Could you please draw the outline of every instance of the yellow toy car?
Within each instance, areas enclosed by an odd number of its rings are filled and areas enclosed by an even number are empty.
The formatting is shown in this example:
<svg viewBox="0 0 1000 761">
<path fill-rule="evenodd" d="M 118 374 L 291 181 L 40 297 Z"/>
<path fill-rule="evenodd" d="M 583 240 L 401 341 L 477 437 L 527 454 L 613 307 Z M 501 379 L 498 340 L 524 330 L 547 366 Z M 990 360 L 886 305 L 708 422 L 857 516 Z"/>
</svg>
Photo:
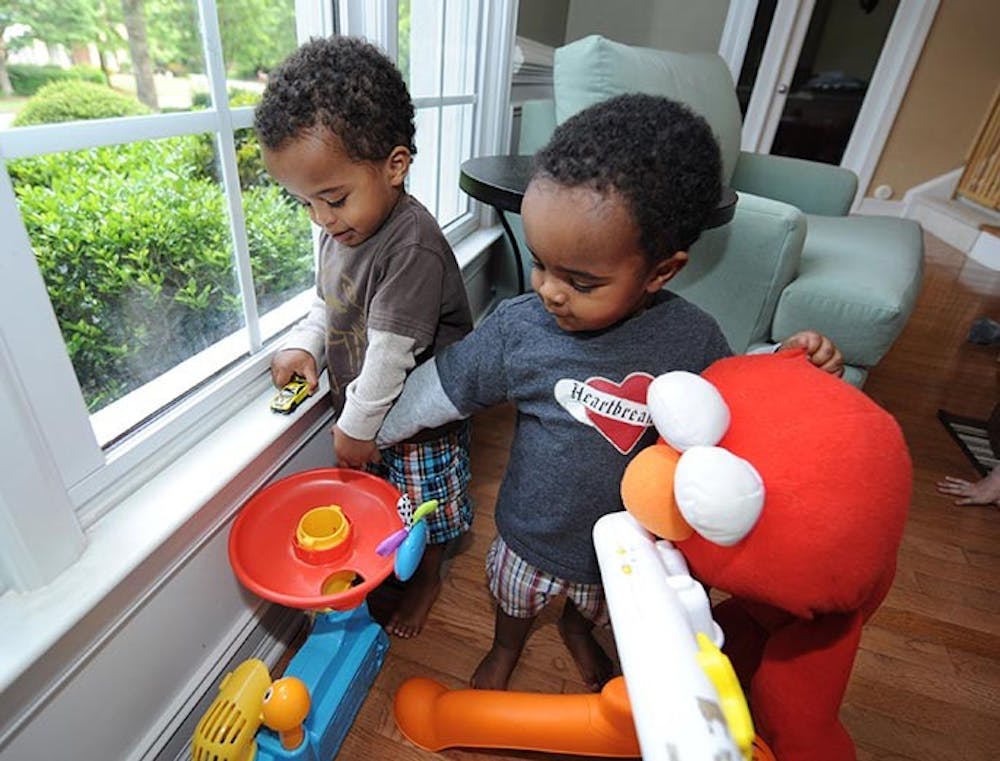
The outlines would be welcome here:
<svg viewBox="0 0 1000 761">
<path fill-rule="evenodd" d="M 309 386 L 305 379 L 300 376 L 296 375 L 277 392 L 270 403 L 270 409 L 275 412 L 289 414 L 295 410 L 299 404 L 309 396 Z"/>
</svg>

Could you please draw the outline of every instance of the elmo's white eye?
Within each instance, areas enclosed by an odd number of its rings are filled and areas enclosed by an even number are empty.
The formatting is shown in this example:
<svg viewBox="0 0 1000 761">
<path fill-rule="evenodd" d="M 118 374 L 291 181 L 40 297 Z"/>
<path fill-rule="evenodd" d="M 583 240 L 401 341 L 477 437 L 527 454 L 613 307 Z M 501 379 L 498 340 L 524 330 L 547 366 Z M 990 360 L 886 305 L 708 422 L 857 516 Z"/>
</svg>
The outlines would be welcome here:
<svg viewBox="0 0 1000 761">
<path fill-rule="evenodd" d="M 664 440 L 675 449 L 682 452 L 694 446 L 714 446 L 720 441 L 728 429 L 730 421 L 729 409 L 721 395 L 712 383 L 698 375 L 683 371 L 674 371 L 659 376 L 652 381 L 647 392 L 647 405 L 657 431 Z"/>
<path fill-rule="evenodd" d="M 268 703 L 273 694 L 274 690 L 273 687 L 269 687 L 265 694 L 263 699 L 263 703 Z"/>
<path fill-rule="evenodd" d="M 725 449 L 714 447 L 692 447 L 681 456 L 675 471 L 674 492 L 678 508 L 686 521 L 705 539 L 721 546 L 732 546 L 744 538 L 756 524 L 764 506 L 765 488 L 760 475 L 750 463 Z"/>
</svg>

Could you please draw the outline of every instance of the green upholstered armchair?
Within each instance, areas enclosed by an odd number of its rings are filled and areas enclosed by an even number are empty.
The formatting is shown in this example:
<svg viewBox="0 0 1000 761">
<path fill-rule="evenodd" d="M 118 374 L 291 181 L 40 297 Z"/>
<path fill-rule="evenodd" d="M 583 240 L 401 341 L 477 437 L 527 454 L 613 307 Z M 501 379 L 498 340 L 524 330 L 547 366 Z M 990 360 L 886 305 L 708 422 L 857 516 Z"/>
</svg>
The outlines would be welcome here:
<svg viewBox="0 0 1000 761">
<path fill-rule="evenodd" d="M 831 337 L 845 354 L 846 380 L 861 387 L 869 371 L 891 347 L 912 311 L 921 284 L 923 261 L 922 233 L 916 222 L 890 217 L 846 216 L 858 186 L 852 171 L 817 162 L 740 151 L 741 115 L 731 75 L 722 57 L 710 53 L 684 54 L 625 45 L 594 35 L 556 49 L 554 66 L 554 100 L 529 101 L 522 106 L 519 153 L 532 154 L 545 143 L 556 125 L 586 107 L 621 93 L 640 92 L 665 96 L 685 103 L 708 120 L 719 140 L 723 159 L 723 180 L 740 194 L 736 218 L 729 226 L 706 232 L 692 250 L 690 263 L 669 286 L 716 316 L 736 352 L 758 343 L 779 340 L 801 329 L 816 329 Z M 779 252 L 764 249 L 779 244 Z"/>
</svg>

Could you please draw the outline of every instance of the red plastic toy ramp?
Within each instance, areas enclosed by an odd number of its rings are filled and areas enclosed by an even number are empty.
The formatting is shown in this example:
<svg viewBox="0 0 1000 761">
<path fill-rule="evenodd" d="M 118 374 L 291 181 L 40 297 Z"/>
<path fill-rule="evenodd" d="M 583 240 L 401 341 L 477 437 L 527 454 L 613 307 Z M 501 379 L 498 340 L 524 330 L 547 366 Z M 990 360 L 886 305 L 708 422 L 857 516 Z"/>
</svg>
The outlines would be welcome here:
<svg viewBox="0 0 1000 761">
<path fill-rule="evenodd" d="M 349 610 L 355 608 L 393 571 L 393 558 L 376 555 L 375 547 L 383 538 L 403 527 L 395 506 L 401 494 L 388 482 L 361 471 L 332 468 L 305 471 L 280 480 L 262 489 L 246 503 L 233 525 L 229 539 L 229 554 L 231 566 L 242 584 L 265 599 L 294 608 Z M 297 556 L 294 548 L 296 531 L 300 518 L 313 507 L 339 504 L 350 525 L 349 548 L 334 564 L 312 564 Z M 348 590 L 332 594 L 323 594 L 323 586 L 334 574 L 351 570 L 363 580 Z"/>
</svg>

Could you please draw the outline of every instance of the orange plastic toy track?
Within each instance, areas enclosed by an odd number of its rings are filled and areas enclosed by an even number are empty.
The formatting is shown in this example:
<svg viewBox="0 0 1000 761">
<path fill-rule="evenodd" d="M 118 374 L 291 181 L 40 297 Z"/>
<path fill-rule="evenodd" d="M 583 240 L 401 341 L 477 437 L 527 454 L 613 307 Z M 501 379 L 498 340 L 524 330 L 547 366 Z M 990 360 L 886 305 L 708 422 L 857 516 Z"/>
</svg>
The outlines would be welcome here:
<svg viewBox="0 0 1000 761">
<path fill-rule="evenodd" d="M 465 689 L 451 690 L 430 679 L 414 678 L 405 682 L 396 693 L 394 708 L 396 722 L 403 735 L 413 744 L 425 750 L 436 752 L 450 747 L 499 748 L 604 757 L 639 758 L 640 752 L 624 681 L 619 677 L 610 681 L 599 694 L 547 694 Z M 752 761 L 776 761 L 773 755 L 761 738 L 755 738 Z"/>
<path fill-rule="evenodd" d="M 639 749 L 623 679 L 617 678 L 608 683 L 600 694 L 535 694 L 485 690 L 450 690 L 431 679 L 413 678 L 404 683 L 397 692 L 394 705 L 396 722 L 404 736 L 416 746 L 433 752 L 449 747 L 502 748 L 583 755 L 633 758 L 639 756 Z"/>
</svg>

